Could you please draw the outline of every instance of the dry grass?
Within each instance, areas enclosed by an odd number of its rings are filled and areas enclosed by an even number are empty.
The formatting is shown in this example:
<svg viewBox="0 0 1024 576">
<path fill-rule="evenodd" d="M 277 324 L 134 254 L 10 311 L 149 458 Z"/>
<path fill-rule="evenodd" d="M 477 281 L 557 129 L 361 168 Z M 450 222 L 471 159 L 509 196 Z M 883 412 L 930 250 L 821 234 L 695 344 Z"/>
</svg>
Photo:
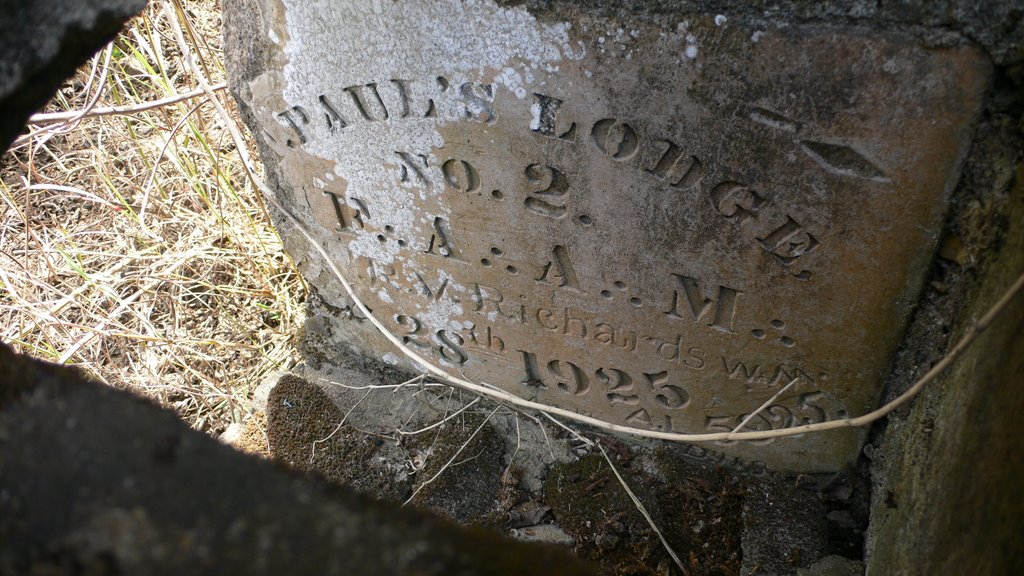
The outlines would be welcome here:
<svg viewBox="0 0 1024 576">
<path fill-rule="evenodd" d="M 247 179 L 227 130 L 205 95 L 148 110 L 37 125 L 0 159 L 0 339 L 44 360 L 78 365 L 110 385 L 139 390 L 174 408 L 196 428 L 216 433 L 248 411 L 246 397 L 267 372 L 289 368 L 296 360 L 293 338 L 301 321 L 304 287 L 268 220 L 263 200 Z M 163 13 L 154 4 L 60 90 L 45 112 L 78 111 L 117 106 L 133 107 L 196 89 Z M 214 0 L 177 1 L 178 19 L 211 82 L 224 82 L 220 49 L 220 5 Z M 229 96 L 221 90 L 220 97 L 233 109 Z"/>
</svg>

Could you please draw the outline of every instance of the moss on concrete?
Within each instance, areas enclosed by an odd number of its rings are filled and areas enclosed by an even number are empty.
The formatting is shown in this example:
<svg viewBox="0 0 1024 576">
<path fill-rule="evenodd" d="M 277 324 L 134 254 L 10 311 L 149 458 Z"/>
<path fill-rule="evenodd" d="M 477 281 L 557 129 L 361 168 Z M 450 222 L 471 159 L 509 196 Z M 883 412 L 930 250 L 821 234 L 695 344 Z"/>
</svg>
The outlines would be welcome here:
<svg viewBox="0 0 1024 576">
<path fill-rule="evenodd" d="M 1024 409 L 1024 298 L 1017 298 L 946 375 L 924 392 L 907 414 L 893 417 L 883 441 L 874 452 L 877 481 L 871 522 L 868 564 L 868 574 L 1024 574 L 1024 500 L 1020 493 L 1024 471 L 1024 436 L 1015 428 Z M 988 193 L 975 200 L 960 223 L 963 238 L 976 238 L 993 248 L 979 269 L 962 273 L 978 274 L 975 292 L 965 299 L 952 332 L 954 342 L 989 308 L 1024 270 L 1024 164 L 1017 164 L 1015 183 L 1008 192 L 999 189 L 999 177 L 989 184 Z M 989 214 L 989 218 L 970 217 L 972 213 Z"/>
<path fill-rule="evenodd" d="M 411 493 L 412 479 L 404 467 L 404 453 L 393 441 L 376 435 L 342 427 L 345 415 L 320 388 L 292 375 L 286 375 L 270 393 L 267 413 L 270 450 L 273 458 L 296 469 L 314 472 L 335 483 L 348 485 L 362 492 L 387 500 L 402 501 Z"/>
<path fill-rule="evenodd" d="M 425 434 L 419 437 L 416 446 L 421 450 L 431 450 L 416 478 L 417 486 L 423 486 L 413 502 L 464 524 L 476 524 L 499 528 L 503 526 L 508 512 L 498 509 L 502 501 L 498 496 L 502 487 L 501 478 L 504 467 L 505 442 L 491 426 L 485 423 L 486 414 L 474 413 L 455 418 L 444 425 L 436 435 Z"/>
</svg>

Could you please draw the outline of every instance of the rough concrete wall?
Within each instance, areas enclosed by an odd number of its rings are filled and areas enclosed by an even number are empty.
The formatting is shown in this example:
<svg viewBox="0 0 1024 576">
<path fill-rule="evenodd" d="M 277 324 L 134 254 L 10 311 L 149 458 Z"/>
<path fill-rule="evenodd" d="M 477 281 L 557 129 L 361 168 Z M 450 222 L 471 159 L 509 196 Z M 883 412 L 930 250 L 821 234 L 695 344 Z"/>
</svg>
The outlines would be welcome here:
<svg viewBox="0 0 1024 576">
<path fill-rule="evenodd" d="M 28 117 L 47 102 L 62 82 L 86 59 L 113 37 L 127 19 L 139 13 L 146 4 L 145 0 L 0 0 L 0 23 L 4 24 L 0 37 L 0 111 L 0 150 L 5 150 L 24 125 Z"/>
<path fill-rule="evenodd" d="M 1016 574 L 1024 572 L 1024 498 L 1019 494 L 1024 473 L 1024 440 L 1015 427 L 1024 408 L 1024 298 L 1018 297 L 943 378 L 926 390 L 909 409 L 894 414 L 865 452 L 870 455 L 875 483 L 868 539 L 868 574 Z M 891 395 L 897 393 L 936 362 L 943 350 L 957 341 L 1024 271 L 1024 178 L 1021 91 L 1019 79 L 1012 80 L 1013 67 L 1005 69 L 994 89 L 963 178 L 942 251 L 893 375 Z"/>
</svg>

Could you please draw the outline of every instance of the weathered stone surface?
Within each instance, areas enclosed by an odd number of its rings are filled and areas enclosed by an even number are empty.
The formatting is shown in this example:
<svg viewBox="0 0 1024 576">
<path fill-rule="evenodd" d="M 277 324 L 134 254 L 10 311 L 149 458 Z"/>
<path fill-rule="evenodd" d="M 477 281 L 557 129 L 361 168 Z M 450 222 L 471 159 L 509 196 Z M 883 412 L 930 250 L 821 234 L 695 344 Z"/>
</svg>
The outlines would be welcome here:
<svg viewBox="0 0 1024 576">
<path fill-rule="evenodd" d="M 139 13 L 145 7 L 145 0 L 34 0 L 30 2 L 19 0 L 0 0 L 0 22 L 4 22 L 4 31 L 0 36 L 0 111 L 0 150 L 5 150 L 15 136 L 23 127 L 28 116 L 44 105 L 60 85 L 82 61 L 111 39 L 127 19 Z"/>
<path fill-rule="evenodd" d="M 530 574 L 544 573 L 587 574 L 592 572 L 566 552 L 551 546 L 523 544 L 485 532 L 461 528 L 429 515 L 356 495 L 349 490 L 287 472 L 260 459 L 243 455 L 188 427 L 171 412 L 121 391 L 83 380 L 77 371 L 18 356 L 0 343 L 0 574 Z"/>
<path fill-rule="evenodd" d="M 686 432 L 729 431 L 790 381 L 798 381 L 746 428 L 769 429 L 863 413 L 874 406 L 932 253 L 989 73 L 982 53 L 953 42 L 931 48 L 909 33 L 820 25 L 784 25 L 727 13 L 628 13 L 627 9 L 585 12 L 560 4 L 536 16 L 522 7 L 452 1 L 372 4 L 278 0 L 236 0 L 228 26 L 239 47 L 230 59 L 234 88 L 256 132 L 281 199 L 355 284 L 358 296 L 414 351 L 451 372 L 499 386 L 520 396 L 634 428 Z M 312 339 L 324 335 L 324 351 L 340 347 L 409 365 L 358 313 L 322 260 L 283 218 L 285 240 L 332 315 L 318 315 L 309 326 Z M 723 451 L 788 471 L 836 471 L 856 457 L 862 432 L 841 431 L 773 442 L 716 446 Z"/>
</svg>

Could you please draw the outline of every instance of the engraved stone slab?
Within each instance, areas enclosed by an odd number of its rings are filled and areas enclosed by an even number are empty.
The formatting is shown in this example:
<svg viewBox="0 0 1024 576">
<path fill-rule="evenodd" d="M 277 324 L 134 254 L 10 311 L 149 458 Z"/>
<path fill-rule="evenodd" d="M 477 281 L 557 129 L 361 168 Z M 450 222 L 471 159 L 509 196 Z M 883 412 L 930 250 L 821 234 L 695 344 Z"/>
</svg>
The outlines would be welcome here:
<svg viewBox="0 0 1024 576">
<path fill-rule="evenodd" d="M 684 432 L 728 431 L 793 379 L 798 381 L 745 427 L 751 430 L 785 427 L 864 413 L 877 405 L 881 386 L 931 257 L 988 75 L 980 53 L 964 47 L 926 48 L 913 36 L 830 27 L 750 25 L 726 14 L 598 15 L 580 13 L 534 15 L 520 7 L 501 7 L 490 1 L 368 2 L 261 0 L 268 62 L 234 87 L 256 124 L 282 198 L 354 283 L 360 299 L 411 348 L 455 375 L 489 383 L 527 398 L 636 428 Z M 856 457 L 863 433 L 849 430 L 787 439 L 710 447 L 769 468 L 802 471 L 837 470 Z M 323 319 L 339 342 L 394 363 L 402 356 L 356 312 L 338 282 L 286 222 L 281 227 L 309 281 L 339 314 Z"/>
</svg>

